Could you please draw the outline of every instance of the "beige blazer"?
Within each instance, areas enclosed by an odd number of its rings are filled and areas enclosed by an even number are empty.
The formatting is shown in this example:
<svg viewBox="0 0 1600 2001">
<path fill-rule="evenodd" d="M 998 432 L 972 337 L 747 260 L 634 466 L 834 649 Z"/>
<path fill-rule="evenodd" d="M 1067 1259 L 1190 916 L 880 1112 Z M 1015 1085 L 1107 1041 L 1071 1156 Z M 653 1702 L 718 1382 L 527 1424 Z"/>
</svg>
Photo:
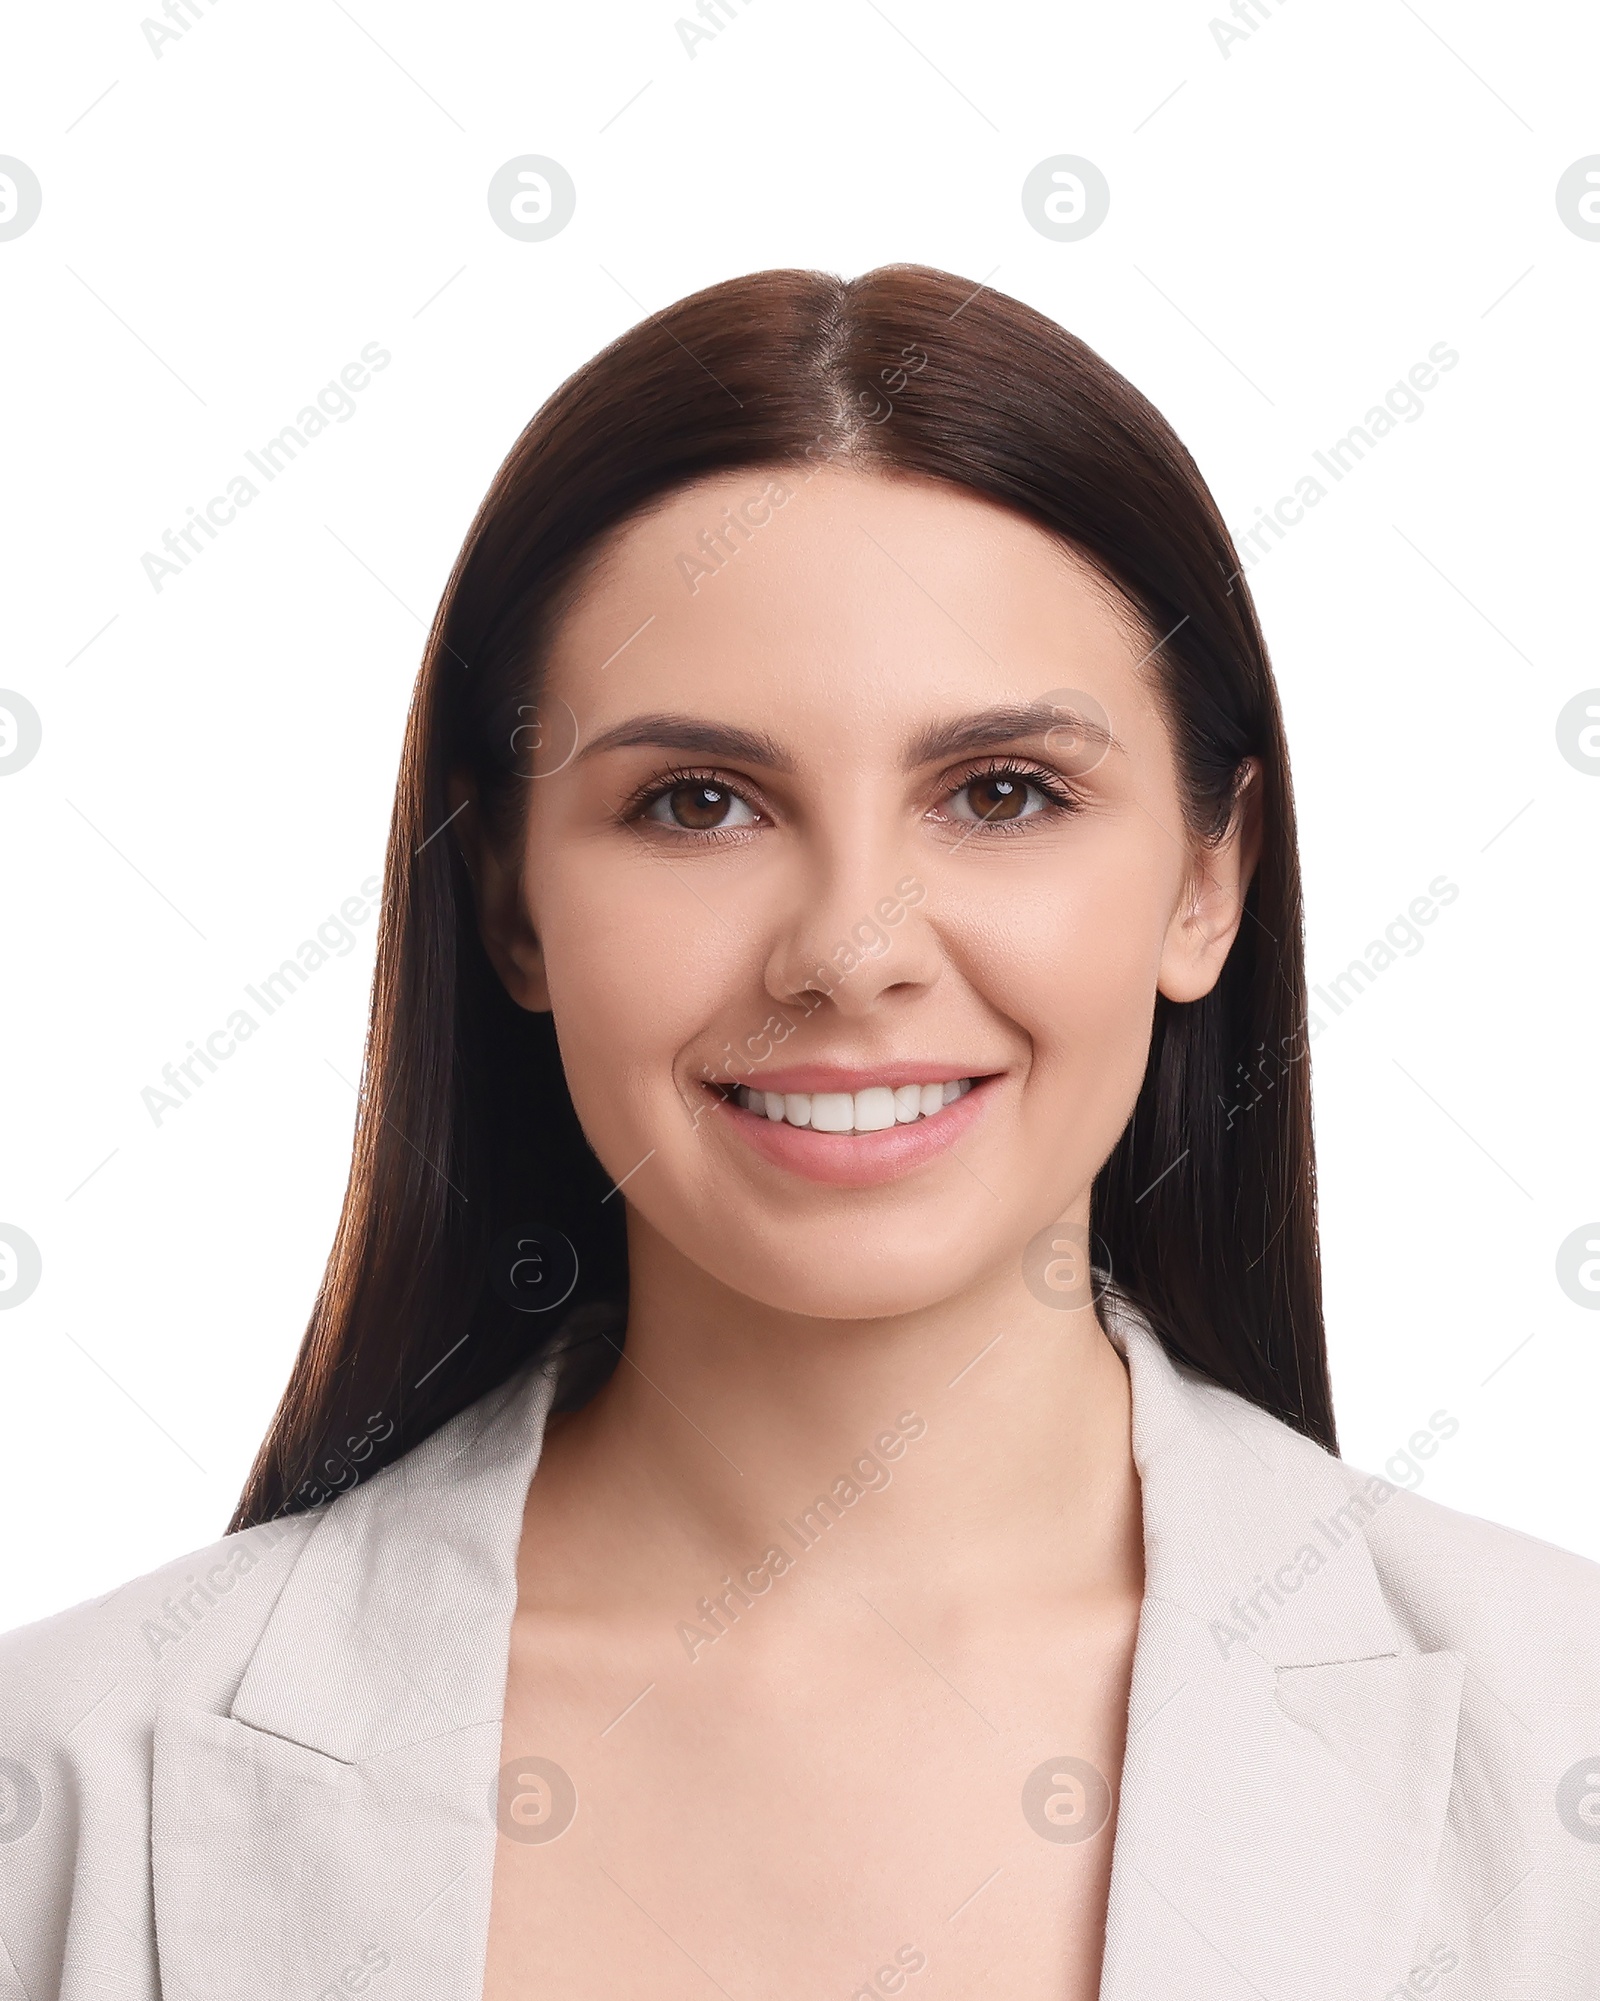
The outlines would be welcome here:
<svg viewBox="0 0 1600 2001">
<path fill-rule="evenodd" d="M 1102 1992 L 1105 2001 L 1361 2001 L 1435 1994 L 1448 2001 L 1591 2001 L 1600 1993 L 1600 1566 L 1365 1477 L 1242 1400 L 1178 1369 L 1135 1315 L 1111 1313 L 1111 1333 L 1129 1363 L 1148 1568 L 1116 1825 Z M 314 1513 L 229 1537 L 111 1594 L 0 1639 L 0 1996 L 6 2001 L 316 2001 L 370 1992 L 374 2001 L 480 2001 L 496 1830 L 492 1816 L 521 1510 L 554 1386 L 549 1371 L 529 1366 L 401 1460 Z"/>
</svg>

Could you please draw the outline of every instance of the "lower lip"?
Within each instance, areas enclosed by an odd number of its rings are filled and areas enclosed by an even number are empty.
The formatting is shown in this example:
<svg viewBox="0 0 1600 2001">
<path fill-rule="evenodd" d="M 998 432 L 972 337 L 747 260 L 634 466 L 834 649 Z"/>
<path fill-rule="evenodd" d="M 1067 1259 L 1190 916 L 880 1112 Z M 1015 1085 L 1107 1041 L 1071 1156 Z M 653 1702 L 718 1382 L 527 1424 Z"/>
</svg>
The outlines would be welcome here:
<svg viewBox="0 0 1600 2001">
<path fill-rule="evenodd" d="M 974 1083 L 969 1091 L 936 1113 L 908 1123 L 869 1133 L 828 1134 L 766 1118 L 729 1099 L 720 1101 L 732 1131 L 771 1164 L 823 1184 L 860 1187 L 884 1183 L 907 1174 L 949 1148 L 983 1116 L 996 1077 Z"/>
</svg>

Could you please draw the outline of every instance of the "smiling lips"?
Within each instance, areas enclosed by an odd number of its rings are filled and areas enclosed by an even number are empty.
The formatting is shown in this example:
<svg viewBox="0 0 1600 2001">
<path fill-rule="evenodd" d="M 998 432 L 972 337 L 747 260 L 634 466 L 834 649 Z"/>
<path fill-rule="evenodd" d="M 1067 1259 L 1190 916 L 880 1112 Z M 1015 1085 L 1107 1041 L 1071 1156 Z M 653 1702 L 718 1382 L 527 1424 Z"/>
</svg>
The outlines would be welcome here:
<svg viewBox="0 0 1600 2001">
<path fill-rule="evenodd" d="M 761 1090 L 745 1085 L 712 1087 L 729 1114 L 728 1127 L 769 1163 L 812 1180 L 839 1186 L 866 1186 L 897 1179 L 942 1152 L 971 1127 L 988 1106 L 999 1075 L 959 1076 L 937 1065 L 902 1065 L 874 1072 L 848 1071 L 817 1065 L 787 1069 L 764 1078 Z"/>
</svg>

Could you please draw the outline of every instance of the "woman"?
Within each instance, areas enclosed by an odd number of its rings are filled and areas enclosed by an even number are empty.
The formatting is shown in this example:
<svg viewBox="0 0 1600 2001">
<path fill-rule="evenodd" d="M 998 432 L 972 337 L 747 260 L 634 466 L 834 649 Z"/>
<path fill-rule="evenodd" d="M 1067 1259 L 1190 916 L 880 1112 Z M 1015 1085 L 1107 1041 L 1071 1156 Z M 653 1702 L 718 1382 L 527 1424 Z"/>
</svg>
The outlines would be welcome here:
<svg viewBox="0 0 1600 2001">
<path fill-rule="evenodd" d="M 6 1643 L 0 1995 L 520 1995 L 1337 1996 L 1593 1992 L 1600 1573 L 1580 1559 L 1402 1493 L 1337 1459 L 1320 1308 L 1297 857 L 1286 751 L 1265 651 L 1231 543 L 1197 470 L 1159 415 L 1099 357 L 1020 303 L 921 266 L 856 279 L 775 270 L 710 288 L 633 328 L 555 393 L 497 475 L 444 594 L 415 699 L 399 778 L 356 1158 L 327 1276 L 284 1400 L 223 1542 Z M 1419 1414 L 1419 1453 L 1455 1420 Z"/>
</svg>

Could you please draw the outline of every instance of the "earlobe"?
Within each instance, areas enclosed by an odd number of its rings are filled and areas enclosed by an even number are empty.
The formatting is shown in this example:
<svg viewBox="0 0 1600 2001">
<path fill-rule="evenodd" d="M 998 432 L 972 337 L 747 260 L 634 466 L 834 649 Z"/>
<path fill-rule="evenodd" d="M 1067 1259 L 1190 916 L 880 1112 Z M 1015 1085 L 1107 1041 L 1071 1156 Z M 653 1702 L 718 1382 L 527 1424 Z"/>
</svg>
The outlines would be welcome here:
<svg viewBox="0 0 1600 2001">
<path fill-rule="evenodd" d="M 486 825 L 475 786 L 468 775 L 453 771 L 446 782 L 452 829 L 473 886 L 479 935 L 492 965 L 511 998 L 528 1012 L 547 1012 L 551 1008 L 542 949 L 525 900 L 520 860 L 503 851 Z"/>
<path fill-rule="evenodd" d="M 1236 779 L 1233 810 L 1226 833 L 1213 845 L 1200 846 L 1195 852 L 1180 901 L 1168 925 L 1157 981 L 1158 991 L 1172 1001 L 1198 1001 L 1215 986 L 1244 917 L 1245 900 L 1256 869 L 1261 846 L 1260 761 L 1250 757 L 1242 762 Z"/>
</svg>

